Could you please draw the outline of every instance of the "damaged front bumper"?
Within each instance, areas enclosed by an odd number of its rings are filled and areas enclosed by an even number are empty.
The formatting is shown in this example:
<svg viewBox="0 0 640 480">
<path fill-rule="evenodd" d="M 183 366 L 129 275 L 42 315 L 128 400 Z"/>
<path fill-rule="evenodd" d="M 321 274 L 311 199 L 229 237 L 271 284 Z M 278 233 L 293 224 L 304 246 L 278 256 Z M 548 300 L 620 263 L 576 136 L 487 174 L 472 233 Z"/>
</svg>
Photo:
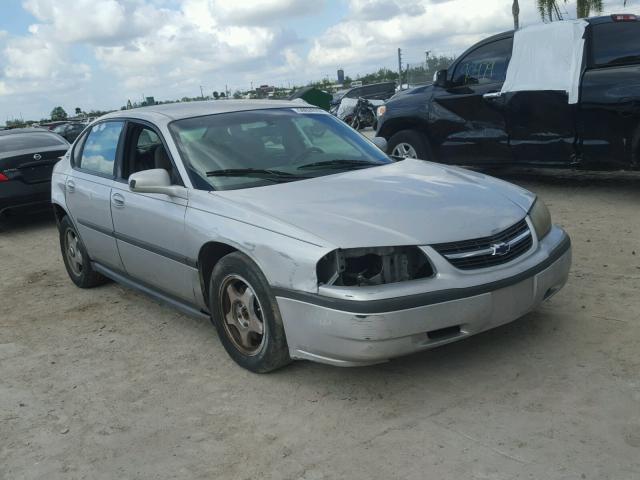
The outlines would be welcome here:
<svg viewBox="0 0 640 480">
<path fill-rule="evenodd" d="M 540 242 L 536 241 L 529 252 L 508 266 L 463 273 L 456 269 L 429 247 L 423 247 L 436 267 L 437 275 L 432 278 L 399 284 L 374 287 L 326 288 L 321 295 L 280 289 L 275 289 L 276 297 L 283 320 L 291 357 L 342 366 L 368 365 L 452 342 L 515 320 L 528 313 L 563 287 L 567 280 L 571 262 L 571 244 L 568 235 L 558 227 L 553 227 L 550 233 Z"/>
</svg>

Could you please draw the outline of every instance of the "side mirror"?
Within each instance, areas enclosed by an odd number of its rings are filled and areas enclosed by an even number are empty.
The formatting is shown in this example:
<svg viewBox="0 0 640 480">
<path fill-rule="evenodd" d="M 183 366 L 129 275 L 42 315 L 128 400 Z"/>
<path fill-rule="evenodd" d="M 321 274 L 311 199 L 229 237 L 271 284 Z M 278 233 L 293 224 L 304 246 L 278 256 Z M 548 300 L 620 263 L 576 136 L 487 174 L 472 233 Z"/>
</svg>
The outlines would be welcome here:
<svg viewBox="0 0 640 480">
<path fill-rule="evenodd" d="M 372 143 L 382 151 L 386 153 L 387 147 L 387 142 L 385 138 L 377 136 L 372 139 Z"/>
<path fill-rule="evenodd" d="M 154 193 L 167 195 L 180 198 L 187 199 L 187 190 L 183 187 L 171 185 L 171 180 L 166 169 L 152 169 L 134 173 L 130 175 L 128 181 L 130 190 L 139 193 Z"/>
<path fill-rule="evenodd" d="M 434 75 L 433 80 L 433 84 L 439 87 L 446 88 L 448 85 L 447 77 L 448 71 L 445 69 L 437 71 Z"/>
</svg>

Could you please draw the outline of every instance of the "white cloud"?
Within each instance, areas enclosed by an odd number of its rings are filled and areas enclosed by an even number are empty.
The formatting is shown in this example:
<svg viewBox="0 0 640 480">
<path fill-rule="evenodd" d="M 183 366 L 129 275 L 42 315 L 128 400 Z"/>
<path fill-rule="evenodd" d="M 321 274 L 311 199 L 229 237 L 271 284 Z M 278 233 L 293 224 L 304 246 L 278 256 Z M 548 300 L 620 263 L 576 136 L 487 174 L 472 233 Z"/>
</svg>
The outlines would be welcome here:
<svg viewBox="0 0 640 480">
<path fill-rule="evenodd" d="M 209 2 L 212 10 L 219 16 L 221 21 L 226 22 L 231 22 L 237 24 L 264 24 L 273 21 L 278 21 L 300 15 L 317 12 L 324 7 L 324 0 L 311 1 L 307 0 L 243 0 L 239 1 L 219 0 L 212 0 Z"/>
<path fill-rule="evenodd" d="M 418 0 L 352 0 L 351 5 L 351 17 L 366 20 L 380 20 L 392 18 L 398 16 L 417 16 L 423 14 L 425 10 L 425 2 Z"/>
<path fill-rule="evenodd" d="M 89 79 L 91 71 L 87 65 L 70 61 L 64 48 L 50 40 L 43 38 L 37 33 L 29 37 L 20 37 L 10 38 L 2 52 L 4 66 L 0 72 L 3 87 L 0 91 L 0 94 L 20 93 L 21 94 L 45 90 L 52 91 L 58 91 L 70 88 Z"/>
<path fill-rule="evenodd" d="M 113 41 L 119 41 L 143 35 L 153 28 L 158 22 L 162 22 L 166 10 L 155 8 L 154 6 L 129 0 L 121 1 L 109 0 L 27 0 L 23 4 L 24 8 L 42 23 L 34 26 L 38 29 L 46 29 L 47 33 L 59 41 L 69 43 L 93 43 L 97 44 Z"/>
<path fill-rule="evenodd" d="M 399 46 L 408 53 L 413 49 L 422 60 L 426 48 L 436 53 L 454 54 L 459 53 L 476 41 L 489 35 L 512 28 L 512 19 L 509 2 L 502 0 L 486 0 L 482 2 L 475 0 L 438 1 L 420 0 L 352 0 L 350 15 L 343 21 L 329 28 L 324 34 L 315 39 L 308 56 L 309 62 L 323 66 L 369 66 L 384 61 L 392 65 Z M 528 13 L 528 7 L 523 5 L 523 14 Z"/>
<path fill-rule="evenodd" d="M 421 62 L 427 49 L 436 54 L 458 54 L 481 38 L 512 28 L 511 0 L 339 0 L 327 11 L 328 1 L 321 0 L 23 0 L 23 7 L 36 18 L 34 24 L 22 26 L 25 34 L 15 35 L 0 30 L 0 109 L 14 114 L 26 104 L 39 105 L 38 112 L 47 112 L 65 98 L 86 108 L 114 108 L 145 93 L 162 99 L 196 95 L 203 84 L 209 90 L 220 90 L 227 82 L 231 88 L 267 83 L 275 84 L 300 83 L 334 74 L 336 67 L 344 67 L 351 77 L 384 66 L 395 68 L 397 47 L 403 48 L 405 62 Z M 521 23 L 525 25 L 541 21 L 533 0 L 521 0 Z M 313 37 L 304 30 L 318 18 L 327 23 L 328 16 L 336 20 L 320 34 L 314 25 Z M 625 9 L 619 8 L 623 0 L 608 0 L 605 5 L 608 10 L 628 10 L 638 5 L 636 0 Z M 567 12 L 575 12 L 575 1 L 562 7 Z"/>
</svg>

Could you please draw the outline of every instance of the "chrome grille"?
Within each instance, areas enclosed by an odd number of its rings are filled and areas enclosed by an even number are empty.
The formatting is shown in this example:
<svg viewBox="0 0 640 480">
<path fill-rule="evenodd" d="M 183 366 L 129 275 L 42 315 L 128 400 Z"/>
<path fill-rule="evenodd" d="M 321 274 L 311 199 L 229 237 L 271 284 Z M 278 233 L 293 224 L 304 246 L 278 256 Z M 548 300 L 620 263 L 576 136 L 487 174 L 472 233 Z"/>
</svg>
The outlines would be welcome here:
<svg viewBox="0 0 640 480">
<path fill-rule="evenodd" d="M 464 270 L 470 270 L 490 267 L 507 263 L 520 256 L 531 248 L 533 241 L 532 234 L 525 219 L 524 219 L 511 227 L 493 236 L 457 242 L 452 242 L 433 245 L 431 246 L 442 255 L 455 267 Z"/>
</svg>

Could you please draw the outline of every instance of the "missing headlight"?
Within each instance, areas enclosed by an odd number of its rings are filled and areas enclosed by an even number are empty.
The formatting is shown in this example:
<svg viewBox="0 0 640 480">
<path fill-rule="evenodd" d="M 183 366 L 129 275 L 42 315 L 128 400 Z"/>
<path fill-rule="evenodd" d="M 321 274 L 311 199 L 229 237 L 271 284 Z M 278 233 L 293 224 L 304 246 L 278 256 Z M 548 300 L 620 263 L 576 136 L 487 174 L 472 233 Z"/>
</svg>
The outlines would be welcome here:
<svg viewBox="0 0 640 480">
<path fill-rule="evenodd" d="M 376 248 L 365 248 L 338 250 L 329 253 L 320 260 L 317 265 L 317 275 L 319 284 L 342 286 L 362 286 L 387 284 L 429 277 L 434 273 L 431 264 L 421 250 L 416 247 L 380 247 Z"/>
</svg>

